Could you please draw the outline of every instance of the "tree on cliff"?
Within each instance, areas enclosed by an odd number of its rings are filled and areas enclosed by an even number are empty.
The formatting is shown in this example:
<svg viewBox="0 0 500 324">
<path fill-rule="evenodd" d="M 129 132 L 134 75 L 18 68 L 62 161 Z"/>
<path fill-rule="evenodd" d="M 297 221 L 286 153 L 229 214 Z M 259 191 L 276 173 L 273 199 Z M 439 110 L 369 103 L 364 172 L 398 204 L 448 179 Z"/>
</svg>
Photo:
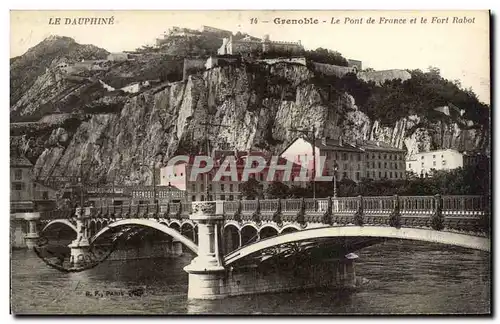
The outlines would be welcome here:
<svg viewBox="0 0 500 324">
<path fill-rule="evenodd" d="M 249 180 L 241 184 L 240 189 L 241 195 L 247 199 L 251 199 L 262 198 L 263 196 L 263 186 L 260 182 L 253 178 L 250 178 Z"/>
<path fill-rule="evenodd" d="M 348 60 L 343 57 L 341 53 L 327 49 L 323 48 L 318 48 L 315 50 L 309 51 L 305 51 L 304 55 L 305 55 L 306 59 L 319 63 L 331 64 L 341 66 L 348 66 Z"/>
<path fill-rule="evenodd" d="M 288 197 L 290 189 L 287 185 L 283 184 L 282 182 L 276 181 L 277 182 L 273 182 L 266 188 L 265 193 L 266 197 L 270 199 L 280 198 L 284 198 Z"/>
</svg>

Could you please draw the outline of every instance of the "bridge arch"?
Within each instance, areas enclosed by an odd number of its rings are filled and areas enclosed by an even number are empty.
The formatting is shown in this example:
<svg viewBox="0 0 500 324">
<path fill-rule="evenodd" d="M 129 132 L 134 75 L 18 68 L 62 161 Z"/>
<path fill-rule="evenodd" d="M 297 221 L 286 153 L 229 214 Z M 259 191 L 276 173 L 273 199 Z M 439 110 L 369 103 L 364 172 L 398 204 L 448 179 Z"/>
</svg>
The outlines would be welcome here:
<svg viewBox="0 0 500 324">
<path fill-rule="evenodd" d="M 192 241 L 186 237 L 185 237 L 178 231 L 172 228 L 165 225 L 161 224 L 154 220 L 142 219 L 123 219 L 110 224 L 106 227 L 102 229 L 90 239 L 90 243 L 92 243 L 99 237 L 109 230 L 113 228 L 129 225 L 135 225 L 152 228 L 162 232 L 181 242 L 182 243 L 195 253 L 198 254 L 198 246 Z"/>
<path fill-rule="evenodd" d="M 345 226 L 343 227 L 325 227 L 295 232 L 281 235 L 259 241 L 236 250 L 230 253 L 225 256 L 225 264 L 229 265 L 250 255 L 268 248 L 276 247 L 282 244 L 298 242 L 309 240 L 342 237 L 362 237 L 385 238 L 393 238 L 422 241 L 452 245 L 490 252 L 490 243 L 488 238 L 469 235 L 451 232 L 439 231 L 428 229 L 404 228 L 398 229 L 393 227 L 381 226 Z"/>
<path fill-rule="evenodd" d="M 276 226 L 272 224 L 266 224 L 262 226 L 259 231 L 259 239 L 265 239 L 271 237 L 276 236 L 280 234 L 279 228 Z"/>
<path fill-rule="evenodd" d="M 240 248 L 241 240 L 241 234 L 240 230 L 236 224 L 226 224 L 223 229 L 223 233 L 224 251 L 226 254 L 239 248 Z"/>
<path fill-rule="evenodd" d="M 189 222 L 183 222 L 180 228 L 180 233 L 184 236 L 188 237 L 190 239 L 194 242 L 196 241 L 196 237 L 195 228 L 193 224 Z"/>
<path fill-rule="evenodd" d="M 179 232 L 180 232 L 181 228 L 181 223 L 177 220 L 174 220 L 170 221 L 170 222 L 168 226 L 173 229 L 174 229 Z"/>
<path fill-rule="evenodd" d="M 233 226 L 234 227 L 239 231 L 241 230 L 241 224 L 239 222 L 232 220 L 230 220 L 224 223 L 224 229 L 229 226 Z"/>
<path fill-rule="evenodd" d="M 279 235 L 290 233 L 296 232 L 301 230 L 299 226 L 298 225 L 290 224 L 292 225 L 287 225 L 282 228 L 279 233 L 281 234 Z"/>
<path fill-rule="evenodd" d="M 76 233 L 77 233 L 77 229 L 75 225 L 73 224 L 68 220 L 62 219 L 58 219 L 60 220 L 53 220 L 46 224 L 42 230 L 42 232 L 44 231 L 51 226 L 55 224 L 61 224 L 65 225 L 69 227 Z"/>
<path fill-rule="evenodd" d="M 241 240 L 241 244 L 242 246 L 250 244 L 255 242 L 258 241 L 259 237 L 259 231 L 257 227 L 255 225 L 251 224 L 245 224 L 240 230 Z"/>
</svg>

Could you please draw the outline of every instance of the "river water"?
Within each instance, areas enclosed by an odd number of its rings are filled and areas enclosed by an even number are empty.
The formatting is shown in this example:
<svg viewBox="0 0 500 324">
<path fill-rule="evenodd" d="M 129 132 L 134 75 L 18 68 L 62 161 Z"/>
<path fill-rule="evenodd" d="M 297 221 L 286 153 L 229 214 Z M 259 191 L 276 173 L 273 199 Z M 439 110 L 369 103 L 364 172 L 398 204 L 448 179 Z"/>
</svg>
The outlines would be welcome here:
<svg viewBox="0 0 500 324">
<path fill-rule="evenodd" d="M 106 261 L 95 268 L 79 273 L 63 273 L 49 267 L 31 251 L 13 250 L 11 261 L 11 309 L 14 314 L 440 314 L 458 313 L 481 314 L 490 313 L 490 257 L 489 253 L 436 244 L 397 240 L 369 247 L 356 252 L 359 257 L 356 264 L 356 273 L 362 282 L 356 290 L 342 293 L 334 290 L 315 290 L 233 297 L 216 301 L 187 301 L 188 276 L 182 269 L 193 257 L 188 254 L 178 257 L 120 261 Z M 131 290 L 143 291 L 142 296 L 130 295 Z"/>
</svg>

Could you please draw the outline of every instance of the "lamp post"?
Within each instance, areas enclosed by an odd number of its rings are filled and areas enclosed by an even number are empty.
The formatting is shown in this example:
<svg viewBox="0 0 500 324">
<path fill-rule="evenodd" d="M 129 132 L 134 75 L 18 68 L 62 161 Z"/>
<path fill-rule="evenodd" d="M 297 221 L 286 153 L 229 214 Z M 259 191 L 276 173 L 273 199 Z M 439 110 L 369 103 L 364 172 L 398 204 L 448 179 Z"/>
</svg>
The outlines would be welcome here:
<svg viewBox="0 0 500 324">
<path fill-rule="evenodd" d="M 334 162 L 333 175 L 333 197 L 336 198 L 337 196 L 337 174 L 338 166 L 336 162 Z"/>
</svg>

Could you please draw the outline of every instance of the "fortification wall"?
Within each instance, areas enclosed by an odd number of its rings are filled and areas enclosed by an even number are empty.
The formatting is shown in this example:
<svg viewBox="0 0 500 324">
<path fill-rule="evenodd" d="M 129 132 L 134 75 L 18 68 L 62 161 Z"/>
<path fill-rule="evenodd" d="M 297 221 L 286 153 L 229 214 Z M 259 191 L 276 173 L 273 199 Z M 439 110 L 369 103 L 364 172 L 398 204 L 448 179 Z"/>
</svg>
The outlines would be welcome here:
<svg viewBox="0 0 500 324">
<path fill-rule="evenodd" d="M 183 74 L 183 80 L 186 80 L 188 75 L 191 74 L 196 71 L 205 69 L 206 60 L 204 59 L 184 59 Z"/>
<path fill-rule="evenodd" d="M 295 53 L 299 53 L 303 51 L 303 47 L 297 42 L 298 43 L 292 42 L 284 42 L 274 41 L 272 42 L 266 42 L 264 45 L 264 51 L 281 51 Z"/>
<path fill-rule="evenodd" d="M 387 80 L 401 79 L 402 82 L 406 80 L 411 79 L 411 75 L 408 71 L 399 69 L 394 69 L 390 70 L 377 71 L 363 72 L 358 72 L 358 78 L 363 80 L 366 82 L 372 81 L 379 85 L 383 84 Z"/>
<path fill-rule="evenodd" d="M 233 41 L 228 43 L 228 46 L 232 46 L 232 52 L 229 53 L 231 54 L 242 54 L 260 50 L 262 51 L 262 42 L 258 41 Z"/>
<path fill-rule="evenodd" d="M 264 62 L 270 65 L 283 62 L 287 63 L 291 63 L 300 64 L 306 66 L 307 62 L 306 58 L 304 57 L 301 57 L 297 58 L 280 58 L 266 59 L 262 59 L 258 61 L 263 62 Z"/>
<path fill-rule="evenodd" d="M 327 75 L 331 75 L 339 77 L 341 77 L 349 73 L 356 73 L 356 68 L 354 67 L 350 67 L 340 66 L 328 64 L 313 62 L 314 68 L 318 71 L 323 73 Z"/>
</svg>

